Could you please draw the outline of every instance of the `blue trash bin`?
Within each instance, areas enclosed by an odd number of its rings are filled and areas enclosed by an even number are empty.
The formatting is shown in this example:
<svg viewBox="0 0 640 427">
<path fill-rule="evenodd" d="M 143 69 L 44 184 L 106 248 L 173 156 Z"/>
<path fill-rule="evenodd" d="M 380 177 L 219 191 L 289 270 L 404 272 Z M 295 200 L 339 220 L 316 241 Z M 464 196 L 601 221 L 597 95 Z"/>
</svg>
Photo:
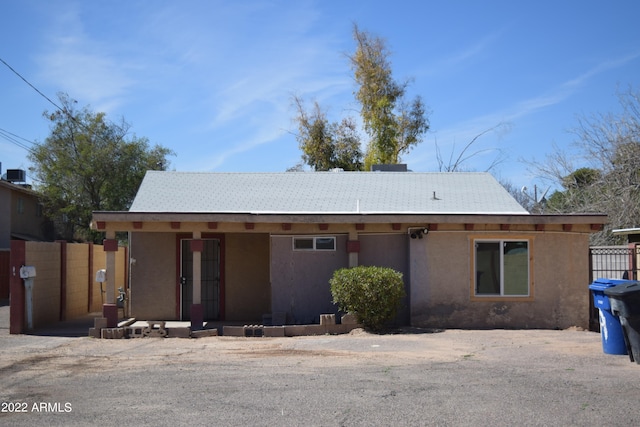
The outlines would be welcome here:
<svg viewBox="0 0 640 427">
<path fill-rule="evenodd" d="M 599 309 L 599 319 L 603 350 L 605 354 L 624 355 L 628 354 L 624 336 L 624 332 L 619 317 L 613 314 L 608 296 L 604 292 L 605 290 L 624 283 L 628 283 L 628 280 L 598 278 L 588 287 L 592 291 L 594 306 Z"/>
</svg>

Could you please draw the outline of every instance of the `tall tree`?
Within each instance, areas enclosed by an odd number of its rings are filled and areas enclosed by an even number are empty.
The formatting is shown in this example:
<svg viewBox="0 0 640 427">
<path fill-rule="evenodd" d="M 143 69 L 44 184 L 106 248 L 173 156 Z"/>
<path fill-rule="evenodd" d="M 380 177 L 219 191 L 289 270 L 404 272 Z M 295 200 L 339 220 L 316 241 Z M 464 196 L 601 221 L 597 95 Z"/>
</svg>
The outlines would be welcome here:
<svg viewBox="0 0 640 427">
<path fill-rule="evenodd" d="M 105 113 L 94 113 L 87 107 L 77 110 L 75 101 L 65 94 L 58 94 L 61 105 L 59 110 L 43 113 L 44 117 L 51 122 L 51 133 L 44 142 L 35 146 L 29 157 L 33 164 L 30 169 L 34 174 L 35 187 L 43 196 L 46 211 L 56 224 L 57 237 L 68 240 L 80 240 L 99 241 L 100 234 L 90 230 L 89 225 L 93 211 L 106 210 L 124 210 L 128 209 L 147 170 L 166 170 L 169 164 L 166 157 L 174 154 L 170 149 L 157 145 L 150 147 L 148 139 L 129 135 L 130 126 L 123 119 L 118 125 L 107 121 Z"/>
<path fill-rule="evenodd" d="M 312 111 L 307 111 L 301 98 L 294 96 L 292 100 L 297 112 L 295 119 L 299 130 L 296 136 L 303 154 L 302 155 L 303 161 L 317 171 L 325 171 L 335 168 L 339 168 L 350 171 L 362 170 L 362 154 L 360 148 L 360 140 L 354 120 L 347 118 L 338 123 L 330 123 L 319 104 L 314 102 Z"/>
<path fill-rule="evenodd" d="M 355 96 L 360 105 L 364 129 L 370 137 L 365 160 L 365 169 L 376 163 L 398 163 L 402 155 L 408 152 L 421 141 L 421 136 L 429 130 L 429 124 L 426 109 L 419 95 L 409 102 L 405 98 L 408 82 L 398 82 L 393 78 L 388 49 L 384 40 L 359 29 L 357 25 L 354 25 L 353 37 L 356 42 L 356 52 L 349 57 L 355 80 L 358 87 Z"/>
<path fill-rule="evenodd" d="M 611 229 L 634 227 L 640 226 L 640 91 L 631 89 L 618 95 L 623 110 L 620 114 L 603 113 L 580 119 L 577 128 L 573 130 L 577 138 L 574 152 L 568 154 L 556 148 L 555 152 L 547 156 L 544 162 L 531 164 L 538 175 L 553 183 L 561 185 L 563 189 L 551 195 L 546 212 L 576 213 L 581 212 L 594 212 L 607 213 L 610 222 L 605 226 L 605 230 L 592 238 L 592 243 L 597 244 L 621 243 L 618 239 L 610 233 Z"/>
</svg>

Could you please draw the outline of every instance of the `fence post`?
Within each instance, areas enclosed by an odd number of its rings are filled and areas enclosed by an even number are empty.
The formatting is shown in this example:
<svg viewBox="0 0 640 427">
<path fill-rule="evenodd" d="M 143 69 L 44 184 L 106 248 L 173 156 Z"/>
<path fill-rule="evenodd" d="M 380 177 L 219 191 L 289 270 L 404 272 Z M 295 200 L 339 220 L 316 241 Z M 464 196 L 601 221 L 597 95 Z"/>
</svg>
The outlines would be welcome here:
<svg viewBox="0 0 640 427">
<path fill-rule="evenodd" d="M 22 334 L 25 324 L 25 291 L 19 274 L 19 270 L 21 266 L 26 264 L 26 241 L 11 240 L 10 271 L 10 334 Z"/>
</svg>

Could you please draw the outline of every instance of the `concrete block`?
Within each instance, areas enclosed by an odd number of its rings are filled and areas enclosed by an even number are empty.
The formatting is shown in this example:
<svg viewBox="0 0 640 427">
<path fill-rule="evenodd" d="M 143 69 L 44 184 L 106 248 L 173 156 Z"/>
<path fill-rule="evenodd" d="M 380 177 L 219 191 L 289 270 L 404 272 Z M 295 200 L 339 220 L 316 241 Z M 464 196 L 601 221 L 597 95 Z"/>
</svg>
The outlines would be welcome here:
<svg viewBox="0 0 640 427">
<path fill-rule="evenodd" d="M 190 328 L 186 327 L 172 327 L 166 329 L 167 331 L 167 337 L 170 338 L 190 338 L 191 336 L 191 332 Z"/>
<path fill-rule="evenodd" d="M 358 324 L 357 316 L 351 313 L 347 313 L 342 316 L 341 321 L 342 324 L 347 324 L 351 325 Z"/>
<path fill-rule="evenodd" d="M 90 337 L 97 338 L 101 338 L 101 329 L 97 328 L 89 328 L 89 331 L 88 336 Z"/>
<path fill-rule="evenodd" d="M 306 335 L 306 326 L 304 325 L 287 325 L 283 328 L 285 328 L 285 336 L 302 336 Z"/>
<path fill-rule="evenodd" d="M 145 337 L 143 332 L 145 328 L 140 326 L 130 326 L 126 328 L 128 331 L 128 337 L 131 338 L 141 338 Z"/>
<path fill-rule="evenodd" d="M 320 317 L 320 325 L 335 325 L 336 321 L 335 314 L 321 314 Z"/>
<path fill-rule="evenodd" d="M 237 336 L 244 337 L 245 335 L 244 326 L 223 326 L 223 335 L 226 336 Z"/>
<path fill-rule="evenodd" d="M 200 329 L 202 330 L 195 331 L 191 331 L 191 337 L 194 338 L 201 338 L 205 337 L 218 336 L 218 330 L 216 329 Z"/>
<path fill-rule="evenodd" d="M 283 326 L 265 326 L 263 330 L 264 334 L 264 337 L 284 337 L 285 335 L 285 327 Z"/>
<path fill-rule="evenodd" d="M 264 326 L 262 325 L 245 325 L 244 328 L 244 336 L 247 337 L 263 337 L 264 335 Z"/>
<path fill-rule="evenodd" d="M 96 317 L 98 318 L 94 318 L 94 328 L 98 329 L 102 329 L 107 327 L 107 318 L 105 317 Z"/>
<path fill-rule="evenodd" d="M 103 328 L 105 329 L 101 329 L 101 337 L 104 339 L 121 339 L 125 338 L 125 332 L 124 328 Z"/>
</svg>

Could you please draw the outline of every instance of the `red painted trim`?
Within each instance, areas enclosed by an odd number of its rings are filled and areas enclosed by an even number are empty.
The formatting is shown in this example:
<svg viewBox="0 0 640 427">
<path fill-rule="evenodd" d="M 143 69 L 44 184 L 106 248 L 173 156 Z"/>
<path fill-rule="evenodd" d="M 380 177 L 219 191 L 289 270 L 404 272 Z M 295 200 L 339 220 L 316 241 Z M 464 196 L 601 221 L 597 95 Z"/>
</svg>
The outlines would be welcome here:
<svg viewBox="0 0 640 427">
<path fill-rule="evenodd" d="M 538 231 L 544 231 L 545 229 L 545 225 L 543 224 L 536 224 L 535 226 L 535 230 Z"/>
<path fill-rule="evenodd" d="M 360 251 L 360 241 L 356 240 L 348 240 L 347 243 L 347 252 L 350 253 L 359 253 Z"/>
<path fill-rule="evenodd" d="M 104 230 L 106 227 L 106 222 L 104 221 L 97 221 L 96 224 L 97 229 L 100 230 Z"/>
<path fill-rule="evenodd" d="M 225 251 L 225 235 L 217 233 L 203 233 L 200 239 L 218 239 L 220 242 L 220 283 L 219 318 L 220 321 L 225 320 Z M 181 262 L 180 264 L 181 246 L 180 242 L 184 239 L 192 240 L 192 234 L 178 233 L 176 236 L 176 260 L 175 258 L 176 268 L 175 272 L 176 285 L 175 292 L 176 300 L 175 311 L 177 319 L 180 319 L 180 310 L 181 306 L 180 289 L 181 285 L 180 282 Z"/>
<path fill-rule="evenodd" d="M 105 252 L 117 252 L 118 250 L 118 241 L 115 239 L 104 239 L 103 242 L 103 248 Z"/>
<path fill-rule="evenodd" d="M 292 224 L 290 223 L 282 223 L 282 230 L 287 231 L 287 230 L 291 230 L 292 226 Z"/>
<path fill-rule="evenodd" d="M 255 228 L 255 224 L 253 223 L 248 222 L 246 223 L 245 224 L 245 229 L 248 230 L 253 230 Z"/>
<path fill-rule="evenodd" d="M 466 223 L 465 226 L 465 230 L 470 231 L 474 230 L 474 224 L 470 223 Z"/>
<path fill-rule="evenodd" d="M 360 231 L 365 230 L 365 224 L 363 223 L 357 223 L 356 226 L 356 230 Z"/>
<path fill-rule="evenodd" d="M 320 223 L 322 224 L 319 224 L 319 229 L 322 230 L 328 230 L 329 226 L 329 224 L 324 223 Z"/>
<path fill-rule="evenodd" d="M 218 223 L 216 222 L 208 222 L 207 225 L 208 229 L 217 229 L 218 227 Z"/>
<path fill-rule="evenodd" d="M 193 239 L 195 240 L 190 240 L 190 248 L 191 252 L 201 252 L 203 251 L 204 243 L 202 239 Z"/>
<path fill-rule="evenodd" d="M 133 224 L 133 228 L 136 229 L 142 229 L 143 227 L 143 222 L 139 221 L 134 221 Z"/>
<path fill-rule="evenodd" d="M 572 229 L 572 224 L 563 224 L 563 231 L 571 231 Z"/>
<path fill-rule="evenodd" d="M 401 226 L 401 224 L 397 223 L 393 223 L 392 225 L 392 229 L 395 230 L 400 230 Z"/>
<path fill-rule="evenodd" d="M 602 224 L 591 224 L 590 228 L 591 228 L 592 231 L 598 231 L 602 230 L 603 227 Z"/>
<path fill-rule="evenodd" d="M 429 231 L 437 231 L 438 229 L 438 225 L 437 223 L 435 224 L 429 224 L 428 227 Z"/>
<path fill-rule="evenodd" d="M 171 229 L 180 229 L 181 225 L 181 223 L 179 222 L 171 222 L 170 225 Z"/>
<path fill-rule="evenodd" d="M 60 297 L 59 316 L 59 320 L 62 321 L 66 320 L 66 313 L 67 281 L 67 241 L 56 241 L 60 246 Z"/>
<path fill-rule="evenodd" d="M 506 231 L 510 230 L 510 224 L 500 224 L 500 229 L 504 231 Z"/>
<path fill-rule="evenodd" d="M 11 240 L 10 269 L 10 334 L 20 334 L 24 331 L 25 325 L 25 292 L 24 287 L 19 275 L 19 270 L 21 266 L 26 264 L 26 256 L 25 241 Z"/>
</svg>

